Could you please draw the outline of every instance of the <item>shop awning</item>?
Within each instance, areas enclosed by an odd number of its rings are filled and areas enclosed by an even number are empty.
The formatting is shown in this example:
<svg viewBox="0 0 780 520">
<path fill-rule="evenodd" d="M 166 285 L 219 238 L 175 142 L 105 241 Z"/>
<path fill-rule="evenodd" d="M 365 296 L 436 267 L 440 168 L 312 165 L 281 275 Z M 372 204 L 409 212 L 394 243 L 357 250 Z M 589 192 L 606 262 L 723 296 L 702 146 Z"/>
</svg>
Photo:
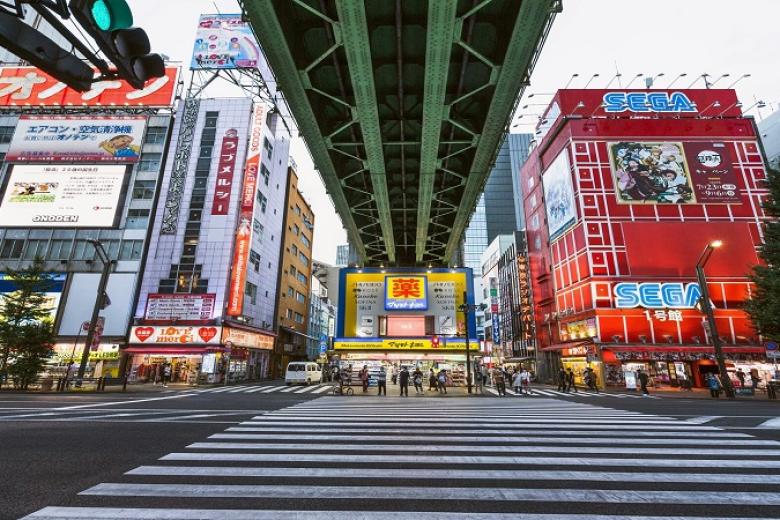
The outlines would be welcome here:
<svg viewBox="0 0 780 520">
<path fill-rule="evenodd" d="M 601 348 L 605 350 L 616 351 L 655 352 L 701 352 L 705 353 L 714 352 L 713 346 L 709 345 L 681 345 L 659 344 L 601 344 Z M 747 345 L 743 346 L 722 346 L 723 352 L 738 353 L 764 353 L 766 349 L 762 346 L 754 345 Z"/>
<path fill-rule="evenodd" d="M 544 351 L 559 351 L 568 348 L 572 348 L 586 345 L 590 345 L 593 343 L 590 341 L 575 341 L 573 342 L 569 342 L 554 344 L 544 347 L 539 350 Z"/>
<path fill-rule="evenodd" d="M 224 347 L 217 347 L 213 346 L 205 347 L 188 347 L 166 346 L 131 346 L 120 350 L 129 354 L 162 355 L 178 354 L 179 355 L 200 355 L 212 352 L 220 352 L 224 351 Z"/>
</svg>

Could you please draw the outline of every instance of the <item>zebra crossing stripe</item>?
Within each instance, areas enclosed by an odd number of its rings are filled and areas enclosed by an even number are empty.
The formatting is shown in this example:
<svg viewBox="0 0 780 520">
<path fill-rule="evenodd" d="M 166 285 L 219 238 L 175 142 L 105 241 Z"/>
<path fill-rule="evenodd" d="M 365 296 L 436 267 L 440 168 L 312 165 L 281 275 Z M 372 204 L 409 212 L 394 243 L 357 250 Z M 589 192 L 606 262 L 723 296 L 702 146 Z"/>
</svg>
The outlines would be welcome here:
<svg viewBox="0 0 780 520">
<path fill-rule="evenodd" d="M 282 385 L 284 386 L 280 386 L 268 387 L 260 392 L 261 393 L 268 393 L 277 390 L 286 388 L 286 386 Z"/>
<path fill-rule="evenodd" d="M 322 387 L 318 388 L 311 393 L 315 394 L 320 394 L 322 393 L 333 389 L 333 385 L 323 385 Z"/>
<path fill-rule="evenodd" d="M 701 431 L 713 431 L 718 429 L 713 427 L 697 426 L 679 426 L 673 425 L 661 426 L 650 423 L 646 424 L 621 424 L 591 423 L 589 424 L 568 424 L 564 426 L 568 429 L 581 430 L 616 430 L 632 432 L 639 427 L 647 431 L 654 430 Z M 295 423 L 275 422 L 268 421 L 254 422 L 250 421 L 239 423 L 245 426 L 259 426 L 276 425 L 281 426 L 297 424 L 299 426 L 373 426 L 404 425 L 408 428 L 412 427 L 410 423 L 404 423 L 400 421 L 395 423 L 363 421 L 354 421 L 350 422 L 344 421 L 339 424 L 328 422 L 315 421 Z M 553 425 L 549 422 L 536 422 L 532 423 L 517 423 L 525 429 L 534 429 L 549 430 Z M 495 424 L 491 422 L 463 422 L 458 425 L 462 426 L 489 427 Z M 426 423 L 414 423 L 418 426 L 443 427 L 443 423 L 433 420 Z"/>
<path fill-rule="evenodd" d="M 289 386 L 289 387 L 283 389 L 278 392 L 281 393 L 288 393 L 294 391 L 292 390 L 296 390 L 297 387 L 293 386 Z"/>
<path fill-rule="evenodd" d="M 307 386 L 300 389 L 294 391 L 293 393 L 304 393 L 309 392 L 315 389 L 316 388 L 318 388 L 322 385 L 313 385 L 311 386 Z"/>
<path fill-rule="evenodd" d="M 256 386 L 258 387 L 251 388 L 245 391 L 245 393 L 253 393 L 261 391 L 270 387 L 266 386 Z"/>
</svg>

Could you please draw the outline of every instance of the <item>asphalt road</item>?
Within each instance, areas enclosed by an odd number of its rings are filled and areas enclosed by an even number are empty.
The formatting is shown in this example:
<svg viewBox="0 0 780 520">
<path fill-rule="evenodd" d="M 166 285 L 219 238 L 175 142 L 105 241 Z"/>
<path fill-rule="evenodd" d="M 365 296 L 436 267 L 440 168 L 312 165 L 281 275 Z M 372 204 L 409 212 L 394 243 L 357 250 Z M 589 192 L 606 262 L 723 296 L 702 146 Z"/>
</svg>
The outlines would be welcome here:
<svg viewBox="0 0 780 520">
<path fill-rule="evenodd" d="M 780 518 L 780 406 L 775 402 L 605 396 L 466 397 L 332 397 L 325 386 L 306 390 L 267 384 L 197 392 L 174 390 L 163 394 L 52 396 L 0 394 L 0 518 L 63 519 L 109 518 L 212 519 L 328 518 L 427 519 L 615 520 L 665 518 Z"/>
</svg>

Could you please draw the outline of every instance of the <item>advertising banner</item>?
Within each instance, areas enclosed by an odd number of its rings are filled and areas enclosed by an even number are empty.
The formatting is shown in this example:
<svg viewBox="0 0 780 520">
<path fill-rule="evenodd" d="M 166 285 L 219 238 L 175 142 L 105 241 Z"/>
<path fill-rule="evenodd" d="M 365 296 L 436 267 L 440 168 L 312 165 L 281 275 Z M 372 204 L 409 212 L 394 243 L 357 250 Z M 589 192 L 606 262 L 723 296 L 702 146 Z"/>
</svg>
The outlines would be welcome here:
<svg viewBox="0 0 780 520">
<path fill-rule="evenodd" d="M 733 170 L 731 155 L 727 145 L 723 142 L 711 142 L 684 142 L 683 144 L 692 179 L 694 193 L 699 203 L 742 203 L 737 190 L 737 173 Z"/>
<path fill-rule="evenodd" d="M 257 66 L 260 53 L 260 48 L 256 41 L 250 25 L 242 19 L 242 14 L 214 14 L 209 15 L 201 15 L 196 37 L 190 69 L 222 69 L 253 68 Z"/>
<path fill-rule="evenodd" d="M 63 83 L 35 67 L 5 67 L 0 69 L 0 106 L 21 106 L 25 107 L 46 106 L 76 107 L 89 106 L 112 107 L 139 106 L 164 107 L 173 106 L 179 67 L 165 67 L 165 76 L 149 80 L 141 90 L 136 89 L 123 80 L 112 80 L 93 83 L 91 90 L 84 92 L 79 92 L 68 87 Z"/>
<path fill-rule="evenodd" d="M 223 343 L 230 343 L 235 346 L 253 348 L 267 350 L 272 350 L 275 340 L 274 336 L 247 331 L 231 327 L 223 327 Z"/>
<path fill-rule="evenodd" d="M 570 166 L 567 151 L 563 150 L 545 171 L 542 178 L 550 241 L 555 240 L 576 223 L 576 208 Z"/>
<path fill-rule="evenodd" d="M 427 291 L 427 280 L 425 276 L 387 276 L 385 279 L 385 310 L 426 310 L 428 306 Z"/>
<path fill-rule="evenodd" d="M 127 168 L 123 165 L 13 165 L 8 176 L 0 204 L 0 226 L 13 227 L 33 227 L 106 228 L 115 226 L 126 176 Z"/>
<path fill-rule="evenodd" d="M 371 340 L 359 341 L 349 341 L 342 339 L 337 339 L 334 343 L 334 350 L 394 350 L 398 351 L 413 350 L 451 351 L 466 350 L 465 340 L 442 339 L 438 344 L 434 345 L 431 339 L 423 338 L 386 338 L 382 339 L 376 338 Z M 478 350 L 478 343 L 474 342 L 469 345 L 470 350 Z"/>
<path fill-rule="evenodd" d="M 236 129 L 228 129 L 222 140 L 214 196 L 211 213 L 213 215 L 227 215 L 229 209 L 238 144 L 238 133 Z"/>
<path fill-rule="evenodd" d="M 5 162 L 78 162 L 133 163 L 139 160 L 147 117 L 141 116 L 116 117 L 102 116 L 21 116 L 5 158 Z"/>
<path fill-rule="evenodd" d="M 214 317 L 216 294 L 159 294 L 153 293 L 148 295 L 145 317 L 148 320 L 167 320 L 194 321 L 209 320 Z"/>
<path fill-rule="evenodd" d="M 50 310 L 50 315 L 53 322 L 56 317 L 59 306 L 66 279 L 66 274 L 60 273 L 48 273 L 49 279 L 42 288 L 46 298 L 45 307 Z M 16 292 L 18 288 L 16 284 L 7 273 L 0 273 L 0 295 L 5 295 Z M 3 299 L 0 297 L 0 313 L 3 313 Z"/>
<path fill-rule="evenodd" d="M 265 120 L 266 106 L 261 103 L 254 103 L 250 126 L 250 134 L 245 165 L 238 227 L 236 234 L 234 255 L 229 283 L 229 291 L 227 311 L 227 316 L 240 316 L 243 311 L 245 281 L 252 236 L 252 222 L 254 214 L 255 193 L 257 189 L 257 177 L 260 166 L 263 138 L 263 128 Z"/>
<path fill-rule="evenodd" d="M 216 326 L 133 326 L 131 329 L 129 342 L 137 344 L 154 344 L 193 345 L 197 344 L 204 345 L 219 345 L 221 339 L 222 327 Z"/>
<path fill-rule="evenodd" d="M 621 142 L 608 144 L 611 164 L 618 202 L 625 204 L 654 204 L 658 203 L 689 204 L 697 203 L 683 146 L 681 142 Z"/>
</svg>

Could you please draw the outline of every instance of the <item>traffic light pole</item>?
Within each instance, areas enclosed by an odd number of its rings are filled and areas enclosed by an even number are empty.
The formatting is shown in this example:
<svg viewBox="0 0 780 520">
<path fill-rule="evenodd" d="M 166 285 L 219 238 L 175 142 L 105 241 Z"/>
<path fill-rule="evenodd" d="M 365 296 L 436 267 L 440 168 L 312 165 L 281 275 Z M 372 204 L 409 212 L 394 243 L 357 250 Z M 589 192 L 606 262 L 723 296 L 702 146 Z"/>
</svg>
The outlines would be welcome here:
<svg viewBox="0 0 780 520">
<path fill-rule="evenodd" d="M 113 262 L 106 253 L 101 243 L 96 240 L 90 240 L 90 242 L 95 248 L 99 258 L 103 265 L 92 314 L 84 348 L 77 376 L 77 386 L 81 386 L 81 382 L 84 376 L 97 326 L 100 311 L 103 306 L 105 293 Z"/>
</svg>

